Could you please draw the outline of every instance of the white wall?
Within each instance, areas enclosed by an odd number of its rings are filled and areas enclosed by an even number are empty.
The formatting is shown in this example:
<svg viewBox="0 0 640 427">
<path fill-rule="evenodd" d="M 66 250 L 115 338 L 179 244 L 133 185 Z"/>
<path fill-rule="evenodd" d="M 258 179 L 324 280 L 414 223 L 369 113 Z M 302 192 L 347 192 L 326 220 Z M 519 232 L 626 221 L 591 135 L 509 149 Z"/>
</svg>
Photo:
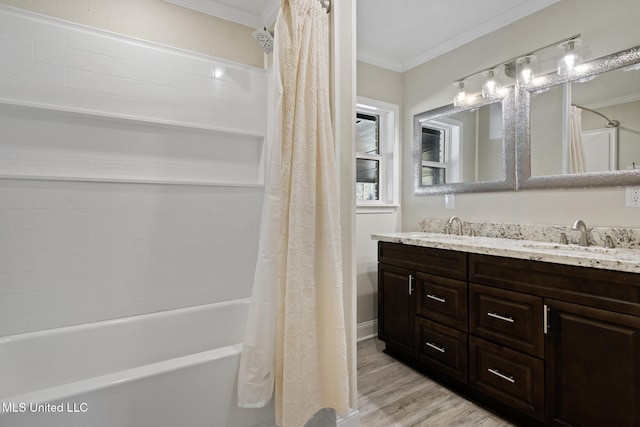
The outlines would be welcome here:
<svg viewBox="0 0 640 427">
<path fill-rule="evenodd" d="M 400 230 L 400 208 L 391 211 L 370 213 L 357 213 L 356 218 L 356 257 L 357 279 L 357 323 L 362 326 L 359 331 L 360 335 L 369 335 L 376 325 L 365 325 L 377 319 L 377 242 L 371 239 L 371 234 L 383 232 L 395 232 Z M 357 95 L 398 105 L 402 105 L 402 74 L 361 62 L 357 62 Z M 402 127 L 402 110 L 396 119 Z M 400 134 L 402 139 L 402 128 Z"/>
<path fill-rule="evenodd" d="M 261 152 L 266 125 L 266 79 L 264 70 L 107 33 L 103 31 L 0 7 L 0 118 L 3 130 L 0 146 L 0 336 L 250 296 L 255 264 L 263 193 Z M 215 79 L 211 71 L 223 66 L 225 76 Z M 155 24 L 164 28 L 177 24 L 169 21 Z M 116 18 L 107 14 L 105 22 Z"/>
<path fill-rule="evenodd" d="M 452 103 L 451 82 L 457 78 L 470 74 L 580 32 L 585 45 L 585 59 L 595 58 L 640 44 L 640 34 L 637 30 L 637 20 L 640 15 L 640 3 L 633 0 L 614 0 L 603 7 L 603 2 L 594 0 L 563 0 L 535 14 L 404 73 L 403 97 L 405 129 L 410 129 L 412 115 Z M 446 218 L 455 214 L 464 220 L 517 223 L 570 225 L 576 218 L 581 218 L 590 226 L 603 226 L 640 227 L 640 210 L 625 207 L 625 193 L 624 188 L 504 192 L 456 195 L 456 209 L 445 211 L 444 196 L 414 196 L 411 181 L 413 168 L 408 166 L 413 162 L 411 151 L 412 136 L 406 131 L 403 138 L 403 158 L 402 229 L 416 231 L 421 218 Z"/>
</svg>

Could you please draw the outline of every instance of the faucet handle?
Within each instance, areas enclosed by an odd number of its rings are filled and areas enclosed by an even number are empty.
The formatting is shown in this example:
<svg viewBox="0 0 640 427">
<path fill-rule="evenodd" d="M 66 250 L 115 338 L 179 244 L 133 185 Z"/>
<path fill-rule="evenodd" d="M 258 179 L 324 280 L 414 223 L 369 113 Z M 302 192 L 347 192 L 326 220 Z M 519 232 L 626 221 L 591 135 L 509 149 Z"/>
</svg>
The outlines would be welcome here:
<svg viewBox="0 0 640 427">
<path fill-rule="evenodd" d="M 604 248 L 614 248 L 614 244 L 611 236 L 609 235 L 605 235 Z"/>
<path fill-rule="evenodd" d="M 568 241 L 566 233 L 562 232 L 561 231 L 560 236 L 559 243 L 562 244 L 568 244 Z"/>
</svg>

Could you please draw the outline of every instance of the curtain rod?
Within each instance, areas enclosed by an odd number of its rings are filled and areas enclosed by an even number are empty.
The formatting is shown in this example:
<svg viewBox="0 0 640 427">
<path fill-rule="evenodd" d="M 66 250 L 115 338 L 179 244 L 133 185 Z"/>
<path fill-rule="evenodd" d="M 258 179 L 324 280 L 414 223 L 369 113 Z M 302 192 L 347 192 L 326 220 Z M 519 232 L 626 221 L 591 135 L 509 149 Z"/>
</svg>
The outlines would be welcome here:
<svg viewBox="0 0 640 427">
<path fill-rule="evenodd" d="M 609 122 L 605 125 L 609 128 L 618 127 L 619 125 L 619 121 L 610 119 L 606 116 L 603 114 L 599 112 L 576 104 L 571 104 L 571 105 L 590 112 L 602 117 L 603 118 Z"/>
<path fill-rule="evenodd" d="M 319 0 L 323 8 L 324 7 L 326 9 L 327 13 L 329 13 L 331 9 L 331 0 Z"/>
</svg>

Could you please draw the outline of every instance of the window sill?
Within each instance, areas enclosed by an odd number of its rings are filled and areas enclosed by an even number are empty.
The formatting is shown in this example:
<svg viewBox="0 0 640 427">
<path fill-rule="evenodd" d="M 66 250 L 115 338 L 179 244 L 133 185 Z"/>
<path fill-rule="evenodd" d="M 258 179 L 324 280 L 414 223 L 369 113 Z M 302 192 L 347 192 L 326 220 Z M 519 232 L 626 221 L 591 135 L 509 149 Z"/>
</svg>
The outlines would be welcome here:
<svg viewBox="0 0 640 427">
<path fill-rule="evenodd" d="M 356 205 L 356 214 L 384 214 L 395 213 L 400 206 L 396 204 L 369 204 L 367 205 Z"/>
</svg>

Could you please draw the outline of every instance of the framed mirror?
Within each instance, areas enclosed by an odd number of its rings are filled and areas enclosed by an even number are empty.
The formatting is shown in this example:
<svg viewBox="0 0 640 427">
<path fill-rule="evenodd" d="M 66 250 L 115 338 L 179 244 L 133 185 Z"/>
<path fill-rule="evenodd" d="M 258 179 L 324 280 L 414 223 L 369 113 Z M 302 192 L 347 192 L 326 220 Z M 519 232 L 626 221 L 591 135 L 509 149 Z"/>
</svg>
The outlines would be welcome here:
<svg viewBox="0 0 640 427">
<path fill-rule="evenodd" d="M 513 88 L 506 88 L 503 98 L 483 100 L 461 107 L 451 105 L 414 115 L 414 194 L 419 195 L 442 194 L 472 192 L 516 190 L 515 168 L 514 95 Z"/>
<path fill-rule="evenodd" d="M 636 185 L 640 183 L 640 46 L 590 61 L 576 67 L 570 75 L 560 76 L 554 72 L 541 77 L 526 86 L 519 86 L 516 90 L 517 189 L 539 188 L 567 188 Z"/>
</svg>

